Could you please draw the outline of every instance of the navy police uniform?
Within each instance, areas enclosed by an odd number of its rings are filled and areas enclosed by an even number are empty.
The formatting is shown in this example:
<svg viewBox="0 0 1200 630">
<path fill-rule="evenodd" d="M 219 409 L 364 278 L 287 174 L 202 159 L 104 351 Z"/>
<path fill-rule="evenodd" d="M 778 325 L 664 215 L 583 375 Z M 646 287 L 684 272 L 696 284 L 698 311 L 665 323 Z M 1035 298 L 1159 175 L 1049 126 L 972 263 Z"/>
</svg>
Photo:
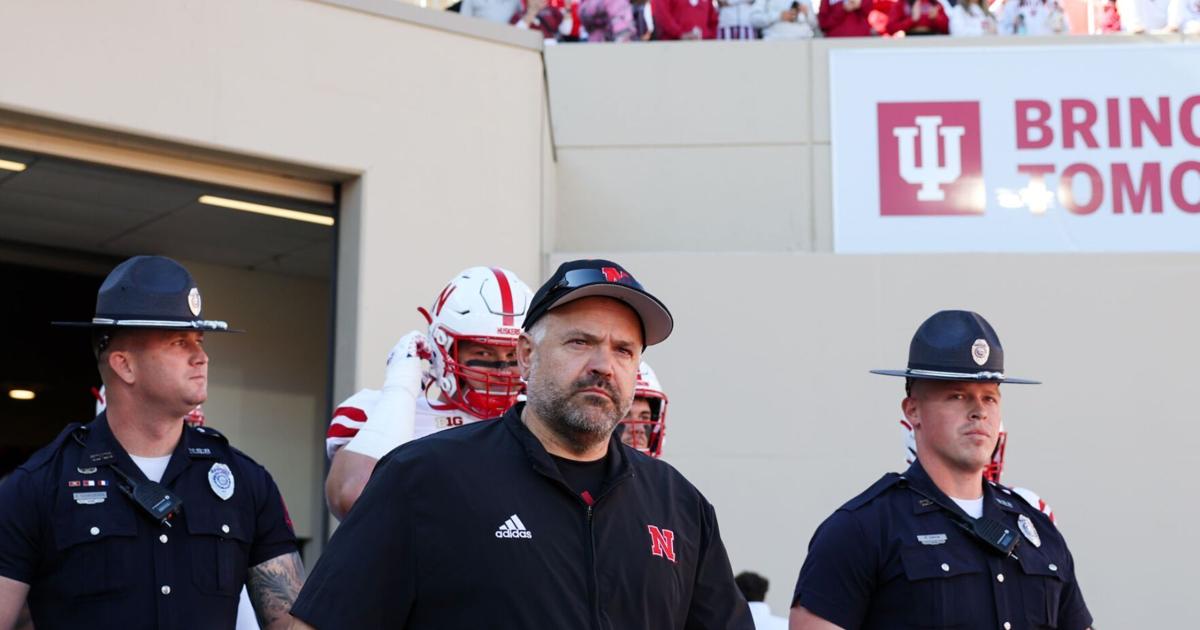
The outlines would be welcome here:
<svg viewBox="0 0 1200 630">
<path fill-rule="evenodd" d="M 297 550 L 295 537 L 278 489 L 266 470 L 228 444 L 224 436 L 210 428 L 185 428 L 158 485 L 147 479 L 113 435 L 105 412 L 86 425 L 72 424 L 0 484 L 0 576 L 30 585 L 27 598 L 36 628 L 205 629 L 234 627 L 240 594 L 250 567 Z M 224 321 L 203 319 L 201 295 L 188 271 L 176 261 L 160 256 L 136 256 L 118 264 L 101 285 L 94 318 L 88 322 L 58 322 L 54 324 L 92 329 L 98 354 L 121 329 L 233 332 Z"/>
<path fill-rule="evenodd" d="M 814 534 L 796 586 L 792 607 L 802 606 L 811 613 L 848 630 L 865 629 L 947 628 L 1013 630 L 1048 628 L 1083 630 L 1093 623 L 1076 580 L 1074 562 L 1063 537 L 1045 514 L 1005 487 L 984 481 L 981 467 L 979 479 L 983 492 L 981 517 L 974 520 L 937 488 L 917 458 L 904 475 L 890 473 L 831 515 Z M 980 315 L 967 311 L 939 311 L 922 323 L 911 342 L 906 370 L 870 370 L 874 373 L 910 379 L 1013 384 L 1038 384 L 1033 380 L 1014 378 L 1004 372 L 1003 349 L 993 327 Z M 972 412 L 972 417 L 983 423 L 985 415 Z"/>
<path fill-rule="evenodd" d="M 947 512 L 954 503 L 936 488 L 918 461 L 902 476 L 892 472 L 838 510 L 822 524 L 812 538 L 792 603 L 846 629 L 954 628 L 1016 630 L 1051 628 L 1082 630 L 1093 623 L 1075 578 L 1074 562 L 1063 537 L 1044 513 L 1001 485 L 986 483 L 984 488 L 983 517 L 1000 522 L 1014 532 L 1022 531 L 1022 541 L 1008 557 L 984 547 Z M 1023 528 L 1018 522 L 1022 514 L 1029 524 Z M 937 500 L 926 498 L 908 484 Z"/>
<path fill-rule="evenodd" d="M 177 628 L 233 628 L 248 568 L 298 549 L 278 488 L 264 468 L 228 444 L 224 436 L 209 427 L 186 428 L 160 483 L 183 500 L 183 508 L 168 527 L 152 519 L 118 488 L 122 479 L 110 468 L 113 463 L 135 480 L 144 481 L 144 476 L 113 436 L 104 413 L 86 425 L 72 424 L 0 484 L 0 575 L 31 585 L 28 601 L 36 628 L 79 628 L 164 629 Z M 224 480 L 210 481 L 210 473 L 222 472 L 227 466 L 233 492 L 226 499 Z"/>
</svg>

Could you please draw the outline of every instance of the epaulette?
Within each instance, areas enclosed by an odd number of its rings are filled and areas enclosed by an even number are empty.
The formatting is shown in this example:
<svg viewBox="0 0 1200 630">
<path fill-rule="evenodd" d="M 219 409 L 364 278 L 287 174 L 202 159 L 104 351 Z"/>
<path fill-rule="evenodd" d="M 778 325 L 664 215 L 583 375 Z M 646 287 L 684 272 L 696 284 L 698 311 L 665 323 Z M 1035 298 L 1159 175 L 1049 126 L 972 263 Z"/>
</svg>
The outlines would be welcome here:
<svg viewBox="0 0 1200 630">
<path fill-rule="evenodd" d="M 892 487 L 898 484 L 902 476 L 898 473 L 892 472 L 886 474 L 866 490 L 855 497 L 843 505 L 840 509 L 852 511 L 862 507 Z"/>
<path fill-rule="evenodd" d="M 214 428 L 207 426 L 199 426 L 193 427 L 189 426 L 187 428 L 200 436 L 216 439 L 225 444 L 229 443 L 228 438 Z"/>
<path fill-rule="evenodd" d="M 56 453 L 60 451 L 66 441 L 77 432 L 86 433 L 88 426 L 81 423 L 69 423 L 49 444 L 38 450 L 25 462 L 19 467 L 29 472 L 31 472 L 41 467 L 51 460 Z"/>
</svg>

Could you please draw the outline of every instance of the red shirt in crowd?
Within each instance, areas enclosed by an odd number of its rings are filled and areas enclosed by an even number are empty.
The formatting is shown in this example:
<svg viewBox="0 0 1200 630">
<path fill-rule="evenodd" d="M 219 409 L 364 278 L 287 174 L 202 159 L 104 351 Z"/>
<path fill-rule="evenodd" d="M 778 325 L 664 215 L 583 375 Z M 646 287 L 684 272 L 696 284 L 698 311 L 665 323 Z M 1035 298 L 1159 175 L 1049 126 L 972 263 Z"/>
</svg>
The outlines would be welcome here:
<svg viewBox="0 0 1200 630">
<path fill-rule="evenodd" d="M 853 10 L 848 11 L 845 7 L 845 0 L 835 0 L 822 2 L 818 14 L 818 23 L 826 37 L 864 37 L 872 34 L 872 28 L 868 21 L 868 15 L 871 11 L 873 6 L 873 0 L 861 0 L 861 5 Z"/>
<path fill-rule="evenodd" d="M 697 26 L 701 29 L 703 39 L 715 39 L 718 19 L 718 13 L 712 0 L 698 0 L 694 3 L 690 0 L 651 0 L 656 39 L 665 40 L 677 40 Z"/>
<path fill-rule="evenodd" d="M 898 0 L 892 6 L 887 24 L 887 32 L 892 35 L 902 31 L 909 35 L 948 34 L 948 17 L 946 12 L 936 0 L 914 0 L 911 4 L 906 0 Z M 919 8 L 920 16 L 913 20 L 913 15 Z"/>
</svg>

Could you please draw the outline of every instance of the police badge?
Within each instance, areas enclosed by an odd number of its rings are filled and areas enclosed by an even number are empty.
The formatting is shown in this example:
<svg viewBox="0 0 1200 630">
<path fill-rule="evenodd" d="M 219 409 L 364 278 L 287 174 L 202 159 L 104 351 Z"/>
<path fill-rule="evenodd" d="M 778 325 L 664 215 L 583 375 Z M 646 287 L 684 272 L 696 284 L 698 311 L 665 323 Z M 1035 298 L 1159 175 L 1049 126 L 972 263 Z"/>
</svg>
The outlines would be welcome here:
<svg viewBox="0 0 1200 630">
<path fill-rule="evenodd" d="M 1023 514 L 1018 516 L 1018 526 L 1022 534 L 1036 547 L 1040 547 L 1041 544 L 1040 537 L 1035 527 L 1030 518 Z"/>
<path fill-rule="evenodd" d="M 187 298 L 189 309 L 194 316 L 198 317 L 200 314 L 202 306 L 202 299 L 197 287 L 192 287 L 189 292 Z"/>
<path fill-rule="evenodd" d="M 229 467 L 223 463 L 214 463 L 208 472 L 208 478 L 210 486 L 214 493 L 223 500 L 228 500 L 234 494 L 235 486 L 235 480 Z"/>
</svg>

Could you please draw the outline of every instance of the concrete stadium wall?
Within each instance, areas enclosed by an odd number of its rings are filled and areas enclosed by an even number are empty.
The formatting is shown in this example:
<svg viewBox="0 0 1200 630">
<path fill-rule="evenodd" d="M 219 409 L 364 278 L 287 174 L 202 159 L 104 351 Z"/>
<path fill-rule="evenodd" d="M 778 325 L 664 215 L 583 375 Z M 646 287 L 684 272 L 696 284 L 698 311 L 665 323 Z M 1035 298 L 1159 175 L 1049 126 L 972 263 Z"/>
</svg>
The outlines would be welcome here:
<svg viewBox="0 0 1200 630">
<path fill-rule="evenodd" d="M 1004 387 L 1005 417 L 1010 436 L 1005 482 L 1035 489 L 1053 506 L 1075 556 L 1083 592 L 1101 627 L 1174 627 L 1196 617 L 1187 604 L 1191 570 L 1200 554 L 1186 543 L 1185 525 L 1200 516 L 1186 489 L 1200 439 L 1188 401 L 1200 339 L 1192 320 L 1200 302 L 1189 289 L 1200 279 L 1200 255 L 834 255 L 832 241 L 828 56 L 834 47 L 930 45 L 930 41 L 819 40 L 812 42 L 712 42 L 699 45 L 660 43 L 619 47 L 553 47 L 545 51 L 558 164 L 557 208 L 551 262 L 595 254 L 619 259 L 665 300 L 678 320 L 674 338 L 647 353 L 673 403 L 664 457 L 688 475 L 716 505 L 735 570 L 761 571 L 773 581 L 768 600 L 777 614 L 786 612 L 810 536 L 821 520 L 888 470 L 904 469 L 899 426 L 902 380 L 870 375 L 867 369 L 904 367 L 909 340 L 921 320 L 941 308 L 967 308 L 981 312 L 999 329 L 1011 374 L 1045 379 L 1043 387 Z M 997 45 L 1180 42 L 1180 38 L 987 39 Z M 947 53 L 980 40 L 938 39 Z"/>
<path fill-rule="evenodd" d="M 674 404 L 666 455 L 716 503 L 736 570 L 758 569 L 774 580 L 769 602 L 782 613 L 813 528 L 832 509 L 902 460 L 897 425 L 900 381 L 866 374 L 867 368 L 903 366 L 909 336 L 922 319 L 937 308 L 968 307 L 986 314 L 1002 333 L 1012 373 L 1044 378 L 1047 386 L 1004 389 L 1011 436 L 1007 481 L 1031 487 L 1051 501 L 1072 544 L 1086 596 L 1102 627 L 1169 627 L 1194 617 L 1185 605 L 1198 552 L 1186 544 L 1185 527 L 1199 515 L 1184 486 L 1200 440 L 1187 405 L 1192 360 L 1200 348 L 1190 323 L 1200 256 L 1127 255 L 838 256 L 832 254 L 827 58 L 831 47 L 927 44 L 880 40 L 552 47 L 542 57 L 538 35 L 384 0 L 159 2 L 140 0 L 96 2 L 10 2 L 0 9 L 0 51 L 13 59 L 0 86 L 0 109 L 126 134 L 320 172 L 341 185 L 333 386 L 335 399 L 382 381 L 382 360 L 396 337 L 421 322 L 413 306 L 427 303 L 453 271 L 477 263 L 504 264 L 534 285 L 563 258 L 602 253 L 622 260 L 671 306 L 679 321 L 676 337 L 648 353 Z M 220 311 L 263 337 L 215 341 L 211 418 L 279 477 L 290 502 L 300 531 L 320 532 L 322 461 L 318 451 L 326 414 L 311 373 L 296 366 L 320 354 L 322 320 L 280 322 L 271 310 L 323 300 L 320 283 L 270 282 L 232 270 L 200 268 L 196 272 L 214 309 L 239 291 L 261 292 L 259 298 Z M 995 40 L 996 45 L 1051 44 L 1064 40 Z M 278 356 L 293 335 L 312 336 Z M 947 49 L 976 42 L 936 40 Z"/>
<path fill-rule="evenodd" d="M 230 322 L 247 334 L 207 335 L 205 344 L 211 360 L 209 398 L 204 407 L 207 423 L 224 433 L 234 445 L 270 470 L 287 502 L 298 537 L 321 538 L 319 515 L 324 511 L 323 500 L 311 490 L 322 483 L 324 470 L 320 449 L 324 446 L 312 423 L 325 415 L 329 372 L 329 310 L 330 283 L 185 261 L 204 293 L 207 311 Z"/>
<path fill-rule="evenodd" d="M 323 173 L 342 184 L 335 346 L 335 399 L 382 382 L 383 359 L 398 336 L 422 323 L 414 307 L 428 303 L 454 271 L 475 264 L 503 264 L 535 280 L 541 267 L 541 204 L 554 172 L 549 160 L 540 37 L 532 33 L 383 0 L 158 2 L 150 0 L 5 3 L 0 12 L 0 54 L 22 61 L 8 65 L 0 89 L 0 109 L 124 135 L 192 147 L 209 158 L 215 151 Z M 302 378 L 277 391 L 292 369 L 270 359 L 307 356 L 308 350 L 288 350 L 289 340 L 256 326 L 279 346 L 244 340 L 260 354 L 254 357 L 222 339 L 214 364 L 213 421 L 250 444 L 249 450 L 280 478 L 300 531 L 321 533 L 323 461 L 314 454 L 328 418 L 326 385 Z M 311 286 L 283 281 L 246 305 L 270 309 L 306 308 L 326 296 Z M 305 345 L 324 336 L 323 312 L 302 326 L 280 328 L 310 335 Z M 205 273 L 219 284 L 243 281 L 235 271 Z M 221 288 L 208 283 L 205 289 L 215 308 Z M 275 429 L 272 446 L 262 440 Z M 314 358 L 329 361 L 325 348 Z M 295 398 L 299 388 L 315 388 Z"/>
</svg>

